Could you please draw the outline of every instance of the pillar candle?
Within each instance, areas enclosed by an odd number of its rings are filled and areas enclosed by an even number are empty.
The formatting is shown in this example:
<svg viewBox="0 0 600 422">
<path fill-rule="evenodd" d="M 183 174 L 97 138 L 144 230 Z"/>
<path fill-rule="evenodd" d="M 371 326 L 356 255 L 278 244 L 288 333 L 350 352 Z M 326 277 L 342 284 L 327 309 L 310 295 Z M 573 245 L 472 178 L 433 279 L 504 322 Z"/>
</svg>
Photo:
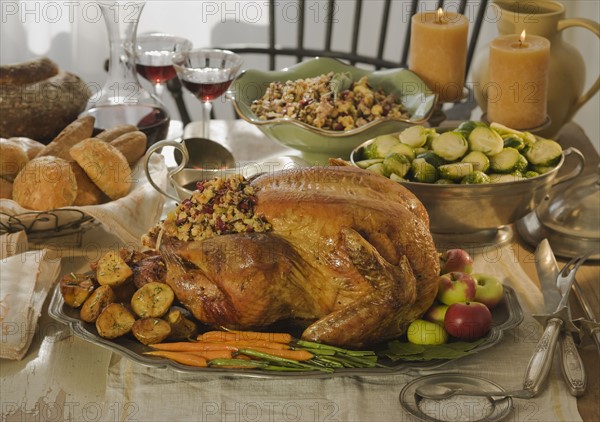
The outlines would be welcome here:
<svg viewBox="0 0 600 422">
<path fill-rule="evenodd" d="M 490 43 L 490 85 L 486 87 L 488 99 L 487 116 L 487 121 L 500 123 L 515 129 L 532 129 L 543 125 L 547 118 L 547 106 L 548 72 L 550 57 L 550 41 L 540 36 L 526 35 L 524 30 L 521 35 L 515 34 L 499 36 Z"/>
<path fill-rule="evenodd" d="M 466 62 L 468 30 L 468 21 L 465 16 L 457 13 L 444 12 L 440 9 L 436 12 L 425 12 L 416 14 L 412 17 L 411 28 L 411 37 L 409 53 L 409 69 L 416 73 L 438 96 L 439 102 L 455 102 L 460 100 L 463 96 Z"/>
</svg>

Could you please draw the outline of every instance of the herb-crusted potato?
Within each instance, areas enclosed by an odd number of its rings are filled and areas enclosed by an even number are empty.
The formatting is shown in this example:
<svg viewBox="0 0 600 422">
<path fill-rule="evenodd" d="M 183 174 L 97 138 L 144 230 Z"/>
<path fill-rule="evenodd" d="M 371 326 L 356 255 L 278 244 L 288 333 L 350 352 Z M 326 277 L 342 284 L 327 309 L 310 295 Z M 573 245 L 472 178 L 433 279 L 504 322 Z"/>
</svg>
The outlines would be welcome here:
<svg viewBox="0 0 600 422">
<path fill-rule="evenodd" d="M 161 317 L 167 313 L 174 300 L 174 293 L 170 286 L 164 283 L 156 282 L 151 282 L 146 284 L 136 291 L 131 300 L 131 306 L 136 315 L 141 318 L 148 317 Z"/>
<path fill-rule="evenodd" d="M 130 332 L 135 322 L 135 317 L 123 304 L 115 303 L 111 303 L 104 308 L 96 320 L 96 329 L 101 337 L 109 339 L 113 339 L 124 335 Z"/>
<path fill-rule="evenodd" d="M 95 322 L 104 308 L 115 301 L 115 295 L 111 287 L 107 285 L 103 285 L 94 290 L 88 298 L 83 304 L 80 311 L 80 319 L 86 322 L 91 323 Z"/>
<path fill-rule="evenodd" d="M 89 274 L 73 273 L 69 273 L 63 277 L 60 283 L 60 291 L 64 301 L 69 306 L 75 308 L 80 307 L 84 303 L 94 290 L 94 282 Z"/>
<path fill-rule="evenodd" d="M 103 255 L 98 262 L 96 274 L 99 285 L 108 285 L 114 287 L 118 286 L 124 283 L 129 277 L 133 275 L 133 271 L 117 251 L 110 251 Z"/>
<path fill-rule="evenodd" d="M 151 318 L 142 318 L 135 321 L 132 328 L 133 335 L 143 344 L 147 345 L 161 342 L 169 336 L 171 332 L 171 327 L 167 321 L 159 318 L 149 317 Z"/>
</svg>

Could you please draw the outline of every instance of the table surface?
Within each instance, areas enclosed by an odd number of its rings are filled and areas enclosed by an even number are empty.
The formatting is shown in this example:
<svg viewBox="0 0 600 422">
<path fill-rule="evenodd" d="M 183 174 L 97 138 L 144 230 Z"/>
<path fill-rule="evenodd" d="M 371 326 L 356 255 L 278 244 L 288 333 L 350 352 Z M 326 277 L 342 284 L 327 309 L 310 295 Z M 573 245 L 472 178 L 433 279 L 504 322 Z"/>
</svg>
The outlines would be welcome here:
<svg viewBox="0 0 600 422">
<path fill-rule="evenodd" d="M 101 411 L 104 419 L 119 420 L 118 405 L 104 402 L 106 378 L 111 352 L 79 338 L 63 325 L 52 320 L 47 313 L 47 300 L 29 352 L 22 361 L 0 360 L 2 416 L 5 421 L 40 420 L 40 415 L 47 415 L 49 419 L 56 420 L 70 419 L 75 415 L 91 414 Z M 580 349 L 588 375 L 588 386 L 585 395 L 578 399 L 578 409 L 584 421 L 600 420 L 600 369 L 598 365 L 598 351 L 591 343 Z M 586 135 L 574 124 L 567 124 L 558 140 L 565 146 L 577 146 L 586 156 L 586 174 L 594 171 L 600 159 Z M 578 280 L 597 315 L 600 315 L 600 274 L 598 261 L 588 262 L 579 270 Z M 521 240 L 516 232 L 512 240 L 519 263 L 532 280 L 537 280 L 533 257 L 533 248 Z M 87 263 L 84 257 L 63 258 L 63 274 L 78 269 Z M 257 154 L 249 143 L 238 152 L 253 160 Z M 584 315 L 575 298 L 571 297 L 572 310 L 574 318 Z M 267 149 L 271 155 L 287 152 L 280 146 L 273 144 Z M 106 248 L 114 246 L 115 239 L 104 233 Z M 83 236 L 94 236 L 96 243 L 98 239 L 92 231 Z M 219 130 L 227 131 L 227 126 L 221 126 Z"/>
</svg>

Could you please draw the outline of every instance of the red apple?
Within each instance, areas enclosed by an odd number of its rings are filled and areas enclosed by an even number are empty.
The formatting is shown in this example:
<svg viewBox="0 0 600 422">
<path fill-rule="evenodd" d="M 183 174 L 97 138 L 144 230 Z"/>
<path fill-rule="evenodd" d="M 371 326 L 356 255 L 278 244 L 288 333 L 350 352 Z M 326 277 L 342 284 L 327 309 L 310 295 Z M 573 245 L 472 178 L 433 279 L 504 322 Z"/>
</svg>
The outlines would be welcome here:
<svg viewBox="0 0 600 422">
<path fill-rule="evenodd" d="M 503 295 L 503 284 L 496 278 L 488 274 L 481 274 L 472 274 L 472 276 L 476 281 L 476 288 L 475 301 L 485 304 L 489 309 L 493 309 L 502 299 Z"/>
<path fill-rule="evenodd" d="M 476 292 L 476 281 L 471 275 L 463 272 L 451 272 L 440 276 L 438 280 L 439 284 L 437 299 L 444 304 L 449 305 L 460 302 L 465 302 L 474 300 Z"/>
<path fill-rule="evenodd" d="M 440 304 L 436 304 L 429 308 L 427 312 L 425 313 L 424 318 L 426 320 L 437 323 L 443 326 L 446 312 L 448 308 L 448 305 Z"/>
<path fill-rule="evenodd" d="M 477 302 L 466 302 L 462 303 L 456 303 L 449 306 L 445 316 L 444 325 L 447 332 L 452 336 L 462 340 L 471 341 L 481 338 L 489 331 L 492 323 L 492 316 L 490 311 L 485 304 Z"/>
<path fill-rule="evenodd" d="M 450 249 L 440 253 L 440 274 L 458 271 L 459 272 L 471 273 L 473 266 L 473 258 L 468 252 L 462 249 Z"/>
</svg>

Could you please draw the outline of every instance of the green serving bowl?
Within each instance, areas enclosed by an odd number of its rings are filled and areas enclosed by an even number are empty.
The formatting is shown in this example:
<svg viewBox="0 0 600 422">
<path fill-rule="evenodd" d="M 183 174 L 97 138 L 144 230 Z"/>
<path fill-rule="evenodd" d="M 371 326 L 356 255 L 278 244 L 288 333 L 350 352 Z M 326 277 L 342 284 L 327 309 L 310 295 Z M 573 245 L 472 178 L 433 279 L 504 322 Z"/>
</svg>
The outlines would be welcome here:
<svg viewBox="0 0 600 422">
<path fill-rule="evenodd" d="M 400 131 L 411 125 L 422 124 L 427 121 L 434 109 L 437 97 L 416 74 L 406 69 L 399 68 L 376 71 L 361 69 L 331 58 L 316 57 L 279 71 L 246 70 L 234 81 L 228 95 L 240 117 L 260 128 L 265 135 L 284 146 L 301 151 L 303 158 L 311 164 L 326 164 L 329 158 L 339 158 L 348 160 L 353 149 L 362 143 L 377 136 Z M 375 89 L 381 88 L 387 93 L 397 95 L 411 117 L 407 119 L 388 118 L 383 117 L 355 129 L 347 131 L 338 131 L 321 129 L 289 117 L 266 120 L 259 119 L 250 109 L 252 102 L 262 96 L 271 82 L 278 81 L 282 82 L 318 76 L 330 72 L 338 73 L 348 72 L 354 82 L 367 74 L 371 86 Z"/>
</svg>

